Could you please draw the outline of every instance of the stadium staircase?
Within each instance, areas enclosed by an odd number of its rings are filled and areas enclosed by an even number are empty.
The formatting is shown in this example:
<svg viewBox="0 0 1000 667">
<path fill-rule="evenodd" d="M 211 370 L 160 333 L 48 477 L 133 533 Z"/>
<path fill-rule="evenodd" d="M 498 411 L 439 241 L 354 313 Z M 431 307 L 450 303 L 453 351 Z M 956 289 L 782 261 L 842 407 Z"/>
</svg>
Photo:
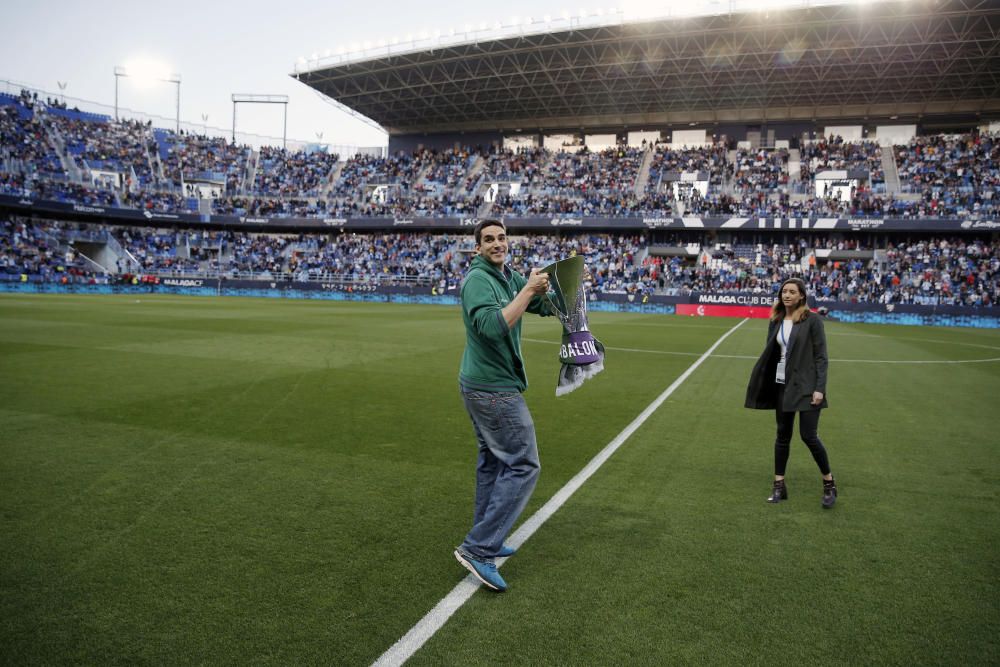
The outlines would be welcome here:
<svg viewBox="0 0 1000 667">
<path fill-rule="evenodd" d="M 482 188 L 482 174 L 486 165 L 486 160 L 481 155 L 477 155 L 468 173 L 465 178 L 465 184 L 470 182 L 473 184 L 471 188 L 466 189 L 463 182 L 462 187 L 464 196 L 469 200 L 473 200 L 480 192 Z"/>
<path fill-rule="evenodd" d="M 242 161 L 240 168 L 238 181 L 236 185 L 236 193 L 226 191 L 228 196 L 234 195 L 243 196 L 248 193 L 248 182 L 251 162 L 253 159 L 253 150 L 247 147 L 246 159 Z"/>
<path fill-rule="evenodd" d="M 415 189 L 423 185 L 427 176 L 433 168 L 434 164 L 433 160 L 428 160 L 426 164 L 422 166 L 411 186 L 411 189 Z"/>
<path fill-rule="evenodd" d="M 486 201 L 484 200 L 483 204 L 482 204 L 475 215 L 479 218 L 484 218 L 489 217 L 491 211 L 494 205 L 494 202 Z M 487 186 L 484 184 L 480 186 L 480 190 Z"/>
<path fill-rule="evenodd" d="M 103 238 L 98 242 L 91 241 L 83 242 L 77 239 L 75 233 L 69 230 L 58 230 L 56 235 L 42 227 L 34 228 L 43 235 L 49 242 L 49 250 L 67 258 L 67 264 L 72 264 L 69 258 L 74 256 L 83 259 L 89 270 L 110 274 L 115 272 L 91 257 L 92 255 L 106 264 L 114 265 L 114 256 L 107 251 L 107 246 Z M 111 236 L 107 232 L 104 236 Z"/>
<path fill-rule="evenodd" d="M 467 203 L 471 203 L 479 193 L 482 188 L 481 180 L 480 176 L 484 168 L 486 163 L 484 159 L 481 155 L 476 155 L 473 160 L 472 164 L 468 171 L 451 190 L 451 194 L 455 197 L 456 200 L 460 199 Z M 467 189 L 465 184 L 469 182 L 475 183 L 471 189 Z"/>
<path fill-rule="evenodd" d="M 338 160 L 331 170 L 326 181 L 320 190 L 319 198 L 326 199 L 338 181 L 346 163 L 346 160 Z"/>
<path fill-rule="evenodd" d="M 720 190 L 720 194 L 730 196 L 736 195 L 733 183 L 736 170 L 735 168 L 738 158 L 738 154 L 737 150 L 728 150 L 725 159 L 725 164 L 722 168 Z M 710 190 L 711 188 L 711 171 L 710 173 Z"/>
<path fill-rule="evenodd" d="M 120 265 L 125 272 L 141 272 L 141 265 L 135 257 L 123 247 L 114 235 L 109 232 L 105 241 L 107 249 L 114 254 L 115 259 L 114 264 L 116 268 Z M 117 271 L 111 272 L 116 273 Z"/>
<path fill-rule="evenodd" d="M 887 271 L 889 264 L 886 248 L 875 248 L 873 255 L 873 262 L 876 267 L 883 272 Z"/>
<path fill-rule="evenodd" d="M 83 173 L 66 149 L 65 142 L 58 129 L 53 123 L 48 122 L 47 114 L 40 113 L 36 115 L 46 131 L 48 142 L 54 149 L 64 171 L 68 176 L 71 182 L 78 183 L 82 183 L 83 179 Z"/>
<path fill-rule="evenodd" d="M 885 182 L 886 194 L 891 195 L 897 195 L 901 192 L 900 182 L 896 160 L 894 147 L 890 145 L 885 147 L 881 152 L 881 156 Z"/>
<path fill-rule="evenodd" d="M 256 150 L 253 150 L 248 161 L 248 175 L 247 179 L 244 183 L 242 190 L 246 195 L 254 190 L 256 181 L 256 175 L 259 167 L 260 157 L 260 152 Z"/>
<path fill-rule="evenodd" d="M 148 185 L 153 186 L 159 182 L 158 175 L 157 163 L 154 159 L 149 149 L 149 145 L 153 138 L 151 132 L 148 136 L 144 135 L 143 138 L 143 150 L 146 157 L 147 166 L 153 180 L 154 181 Z"/>
<path fill-rule="evenodd" d="M 476 155 L 474 162 L 469 171 L 466 177 L 468 179 L 476 179 L 483 170 L 485 166 L 486 162 L 482 155 Z"/>
<path fill-rule="evenodd" d="M 654 148 L 655 144 L 650 144 L 644 153 L 642 162 L 638 173 L 636 179 L 634 190 L 634 194 L 641 199 L 644 196 L 645 190 L 648 183 L 651 166 L 655 152 Z"/>
<path fill-rule="evenodd" d="M 150 156 L 151 163 L 154 182 L 158 185 L 166 181 L 164 173 L 163 165 L 158 151 L 154 151 Z"/>
<path fill-rule="evenodd" d="M 798 183 L 801 179 L 801 151 L 797 148 L 791 148 L 789 151 L 789 157 L 784 167 L 787 170 L 789 186 L 794 189 L 793 184 Z"/>
</svg>

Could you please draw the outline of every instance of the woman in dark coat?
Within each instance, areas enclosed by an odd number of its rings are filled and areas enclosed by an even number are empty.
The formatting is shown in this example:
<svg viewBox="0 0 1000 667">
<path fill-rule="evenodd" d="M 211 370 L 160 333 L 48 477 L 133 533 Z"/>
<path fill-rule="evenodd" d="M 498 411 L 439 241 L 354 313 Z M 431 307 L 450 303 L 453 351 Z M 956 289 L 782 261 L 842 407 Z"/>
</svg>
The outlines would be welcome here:
<svg viewBox="0 0 1000 667">
<path fill-rule="evenodd" d="M 817 464 L 823 477 L 822 507 L 832 509 L 837 497 L 837 489 L 831 472 L 826 450 L 817 433 L 821 408 L 827 408 L 826 388 L 828 361 L 825 335 L 822 319 L 808 309 L 806 287 L 802 279 L 790 278 L 782 283 L 778 299 L 772 309 L 765 347 L 753 370 L 747 390 L 745 407 L 755 409 L 775 409 L 777 429 L 775 444 L 775 476 L 772 492 L 766 502 L 777 503 L 788 498 L 785 475 L 796 413 L 799 413 L 799 432 Z"/>
</svg>

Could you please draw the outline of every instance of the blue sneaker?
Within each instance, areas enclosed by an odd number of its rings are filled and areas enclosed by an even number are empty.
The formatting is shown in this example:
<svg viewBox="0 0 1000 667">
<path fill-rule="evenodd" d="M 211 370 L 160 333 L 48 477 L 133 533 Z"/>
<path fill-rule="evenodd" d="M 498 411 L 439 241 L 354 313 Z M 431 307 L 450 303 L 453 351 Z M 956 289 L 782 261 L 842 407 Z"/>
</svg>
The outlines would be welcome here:
<svg viewBox="0 0 1000 667">
<path fill-rule="evenodd" d="M 461 548 L 454 551 L 455 558 L 480 581 L 491 590 L 502 592 L 507 589 L 507 584 L 499 573 L 494 563 L 476 559 L 472 556 L 461 551 Z"/>
<path fill-rule="evenodd" d="M 496 557 L 509 557 L 514 555 L 517 553 L 517 549 L 504 544 L 501 548 Z"/>
</svg>

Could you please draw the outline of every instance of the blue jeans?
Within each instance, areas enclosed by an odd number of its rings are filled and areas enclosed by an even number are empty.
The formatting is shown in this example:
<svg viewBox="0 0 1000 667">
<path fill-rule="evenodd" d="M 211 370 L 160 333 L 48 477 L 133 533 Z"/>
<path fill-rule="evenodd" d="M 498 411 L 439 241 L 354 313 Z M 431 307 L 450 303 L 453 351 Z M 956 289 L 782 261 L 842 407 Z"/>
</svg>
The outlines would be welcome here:
<svg viewBox="0 0 1000 667">
<path fill-rule="evenodd" d="M 489 561 L 496 556 L 515 522 L 528 502 L 538 478 L 540 467 L 533 421 L 522 394 L 515 392 L 491 392 L 462 390 L 463 401 L 473 423 L 479 450 L 476 477 L 476 487 L 473 526 L 460 546 L 461 550 L 477 558 Z"/>
</svg>

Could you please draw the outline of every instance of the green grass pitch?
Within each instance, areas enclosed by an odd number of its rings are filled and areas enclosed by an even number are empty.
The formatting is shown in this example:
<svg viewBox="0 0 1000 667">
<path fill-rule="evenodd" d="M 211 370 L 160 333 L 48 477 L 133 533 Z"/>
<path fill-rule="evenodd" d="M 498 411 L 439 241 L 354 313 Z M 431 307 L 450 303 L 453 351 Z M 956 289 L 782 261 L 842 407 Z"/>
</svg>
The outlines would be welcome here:
<svg viewBox="0 0 1000 667">
<path fill-rule="evenodd" d="M 0 662 L 7 664 L 370 664 L 466 576 L 451 554 L 470 521 L 476 448 L 456 388 L 464 335 L 457 307 L 163 296 L 130 297 L 7 295 L 0 297 Z M 765 504 L 772 471 L 773 414 L 741 408 L 746 381 L 763 341 L 765 322 L 749 321 L 736 330 L 502 570 L 511 587 L 503 596 L 479 590 L 411 660 L 412 665 L 997 664 L 1000 660 L 1000 331 L 828 324 L 831 405 L 819 424 L 842 494 L 834 511 L 821 510 L 819 475 L 802 442 L 793 442 L 787 504 Z M 531 384 L 526 397 L 536 420 L 543 470 L 527 519 L 738 320 L 593 313 L 590 325 L 608 348 L 607 370 L 567 397 L 555 398 L 558 322 L 526 319 L 524 350 Z"/>
</svg>

